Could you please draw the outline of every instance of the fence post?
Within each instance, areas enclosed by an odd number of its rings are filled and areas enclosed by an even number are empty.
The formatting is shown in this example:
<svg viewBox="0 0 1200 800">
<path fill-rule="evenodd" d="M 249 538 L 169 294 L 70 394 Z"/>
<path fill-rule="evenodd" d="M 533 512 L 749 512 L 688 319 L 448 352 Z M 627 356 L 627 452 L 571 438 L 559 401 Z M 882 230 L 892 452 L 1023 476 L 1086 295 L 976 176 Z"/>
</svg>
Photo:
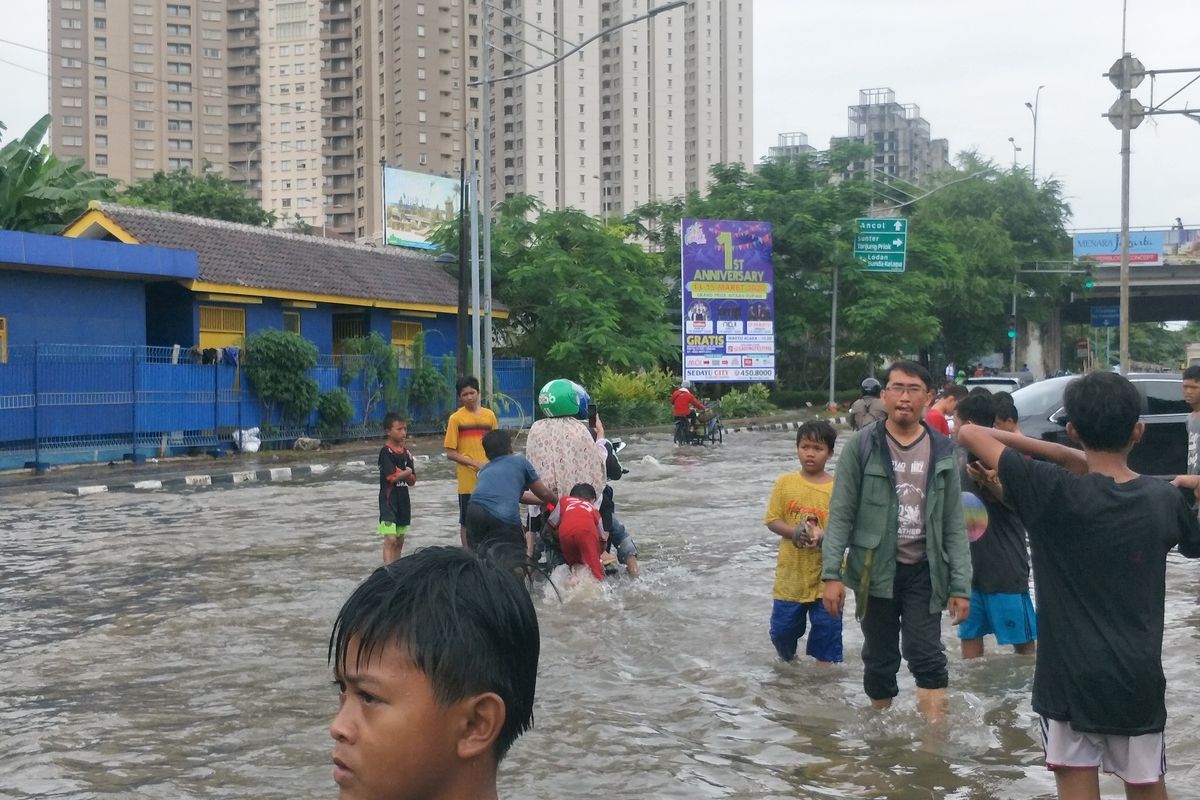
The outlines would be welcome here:
<svg viewBox="0 0 1200 800">
<path fill-rule="evenodd" d="M 40 402 L 39 389 L 40 345 L 35 341 L 34 346 L 32 399 L 33 419 L 33 432 L 35 455 L 33 467 L 36 475 L 44 474 L 46 470 L 40 459 Z"/>
<path fill-rule="evenodd" d="M 217 447 L 219 451 L 219 385 L 219 365 L 214 363 L 213 368 L 213 436 L 217 441 Z"/>
<path fill-rule="evenodd" d="M 132 427 L 131 458 L 133 463 L 141 463 L 145 458 L 139 458 L 138 451 L 138 435 L 139 373 L 138 346 L 134 345 L 131 349 L 132 376 L 131 381 L 131 403 Z"/>
</svg>

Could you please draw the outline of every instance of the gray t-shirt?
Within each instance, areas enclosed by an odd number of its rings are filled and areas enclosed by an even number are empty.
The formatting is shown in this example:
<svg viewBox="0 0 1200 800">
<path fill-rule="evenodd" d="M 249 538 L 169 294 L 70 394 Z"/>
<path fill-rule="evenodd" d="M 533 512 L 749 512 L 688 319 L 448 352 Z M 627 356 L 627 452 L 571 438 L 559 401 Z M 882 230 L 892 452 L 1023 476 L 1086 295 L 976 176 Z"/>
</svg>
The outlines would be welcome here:
<svg viewBox="0 0 1200 800">
<path fill-rule="evenodd" d="M 926 539 L 924 517 L 925 494 L 931 455 L 931 443 L 929 434 L 923 431 L 919 439 L 907 446 L 901 445 L 888 433 L 887 440 L 892 462 L 895 485 L 898 501 L 897 561 L 904 564 L 916 564 L 926 560 Z"/>
</svg>

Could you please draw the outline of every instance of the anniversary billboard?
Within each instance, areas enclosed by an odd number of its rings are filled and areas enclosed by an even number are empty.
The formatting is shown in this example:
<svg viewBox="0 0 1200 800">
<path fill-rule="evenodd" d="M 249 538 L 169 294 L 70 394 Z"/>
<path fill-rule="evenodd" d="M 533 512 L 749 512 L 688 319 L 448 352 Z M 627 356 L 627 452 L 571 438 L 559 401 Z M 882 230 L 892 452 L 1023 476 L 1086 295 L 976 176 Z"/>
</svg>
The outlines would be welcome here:
<svg viewBox="0 0 1200 800">
<path fill-rule="evenodd" d="M 773 298 L 772 233 L 770 223 L 754 221 L 685 219 L 681 223 L 683 377 L 688 380 L 709 382 L 775 381 L 775 332 Z"/>
<path fill-rule="evenodd" d="M 429 233 L 435 224 L 456 217 L 459 208 L 460 184 L 458 179 L 387 167 L 384 171 L 384 193 L 386 244 L 391 245 L 431 250 L 438 248 L 429 241 Z"/>
</svg>

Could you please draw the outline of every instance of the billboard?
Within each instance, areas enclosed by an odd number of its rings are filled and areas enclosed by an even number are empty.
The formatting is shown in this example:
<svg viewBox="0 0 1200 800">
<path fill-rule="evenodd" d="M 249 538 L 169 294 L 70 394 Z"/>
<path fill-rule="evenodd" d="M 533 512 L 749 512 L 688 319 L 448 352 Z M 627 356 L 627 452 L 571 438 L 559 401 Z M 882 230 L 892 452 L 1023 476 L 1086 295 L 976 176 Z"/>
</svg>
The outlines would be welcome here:
<svg viewBox="0 0 1200 800">
<path fill-rule="evenodd" d="M 683 379 L 705 382 L 775 381 L 775 319 L 773 302 L 772 235 L 770 223 L 753 221 L 683 219 L 681 235 Z"/>
<path fill-rule="evenodd" d="M 1119 264 L 1121 259 L 1121 241 L 1119 232 L 1100 232 L 1098 233 L 1078 233 L 1073 235 L 1073 254 L 1076 259 L 1085 259 L 1095 262 L 1108 264 L 1113 263 Z M 1131 231 L 1129 235 L 1129 263 L 1150 266 L 1161 265 L 1163 261 L 1166 233 L 1161 231 Z"/>
<path fill-rule="evenodd" d="M 431 250 L 438 248 L 429 241 L 430 230 L 437 224 L 455 218 L 459 210 L 460 184 L 458 179 L 387 167 L 384 171 L 384 197 L 386 244 L 391 245 Z"/>
</svg>

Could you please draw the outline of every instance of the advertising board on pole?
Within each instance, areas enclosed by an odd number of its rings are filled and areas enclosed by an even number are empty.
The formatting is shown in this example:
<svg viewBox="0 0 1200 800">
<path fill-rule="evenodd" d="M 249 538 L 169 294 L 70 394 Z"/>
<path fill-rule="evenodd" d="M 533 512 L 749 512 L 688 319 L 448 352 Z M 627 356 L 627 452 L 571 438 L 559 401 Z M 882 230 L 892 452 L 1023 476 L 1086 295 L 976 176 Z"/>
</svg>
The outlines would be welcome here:
<svg viewBox="0 0 1200 800">
<path fill-rule="evenodd" d="M 681 245 L 683 336 L 683 377 L 687 380 L 706 382 L 775 381 L 775 325 L 772 259 L 772 234 L 770 223 L 754 221 L 683 219 Z"/>
<path fill-rule="evenodd" d="M 389 245 L 431 250 L 438 248 L 428 240 L 431 230 L 438 223 L 455 218 L 459 208 L 460 183 L 458 178 L 444 177 L 388 167 L 384 171 L 384 199 L 386 242 Z"/>
<path fill-rule="evenodd" d="M 1121 237 L 1119 232 L 1095 232 L 1073 234 L 1073 254 L 1076 259 L 1085 259 L 1101 263 L 1112 264 L 1121 263 Z M 1166 235 L 1165 231 L 1136 231 L 1129 234 L 1129 263 L 1138 265 L 1157 266 L 1163 263 Z"/>
</svg>

